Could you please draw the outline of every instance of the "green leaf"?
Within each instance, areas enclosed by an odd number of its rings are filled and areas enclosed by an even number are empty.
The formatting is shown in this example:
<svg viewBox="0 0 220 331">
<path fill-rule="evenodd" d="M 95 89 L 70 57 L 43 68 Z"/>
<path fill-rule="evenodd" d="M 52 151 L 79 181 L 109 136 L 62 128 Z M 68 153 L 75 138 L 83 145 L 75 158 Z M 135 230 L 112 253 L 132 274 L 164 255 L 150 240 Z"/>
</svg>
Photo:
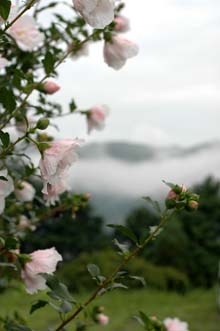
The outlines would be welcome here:
<svg viewBox="0 0 220 331">
<path fill-rule="evenodd" d="M 120 250 L 124 255 L 130 254 L 129 253 L 128 245 L 119 243 L 120 242 L 116 239 L 114 239 L 113 242 Z"/>
<path fill-rule="evenodd" d="M 44 66 L 45 72 L 48 76 L 52 71 L 53 73 L 54 67 L 54 65 L 56 61 L 55 58 L 51 52 L 47 51 L 47 52 L 43 61 L 42 61 Z"/>
<path fill-rule="evenodd" d="M 167 182 L 164 180 L 161 181 L 170 188 L 173 189 L 176 185 L 170 182 Z"/>
<path fill-rule="evenodd" d="M 12 112 L 16 107 L 16 100 L 12 90 L 8 90 L 7 88 L 3 87 L 1 88 L 0 89 L 0 102 L 7 111 Z"/>
<path fill-rule="evenodd" d="M 4 20 L 6 21 L 8 18 L 10 11 L 11 5 L 11 1 L 7 0 L 0 0 L 0 15 L 3 19 Z"/>
<path fill-rule="evenodd" d="M 30 313 L 31 314 L 37 310 L 44 307 L 48 304 L 48 302 L 44 300 L 39 300 L 31 306 Z"/>
<path fill-rule="evenodd" d="M 46 280 L 46 284 L 52 291 L 47 294 L 49 295 L 55 299 L 60 299 L 72 302 L 76 302 L 72 296 L 69 292 L 67 286 L 59 281 L 56 276 L 47 274 L 42 274 L 42 275 Z"/>
<path fill-rule="evenodd" d="M 8 181 L 8 179 L 6 177 L 2 176 L 0 176 L 0 180 L 4 181 Z"/>
<path fill-rule="evenodd" d="M 143 199 L 150 203 L 155 210 L 160 214 L 161 214 L 161 209 L 159 204 L 158 201 L 155 201 L 150 198 L 152 197 L 150 197 L 146 196 L 148 197 L 143 197 Z"/>
<path fill-rule="evenodd" d="M 92 277 L 96 277 L 100 275 L 100 270 L 98 266 L 94 264 L 88 264 L 87 266 L 87 270 L 88 270 Z"/>
<path fill-rule="evenodd" d="M 129 288 L 125 285 L 121 283 L 114 283 L 106 289 L 111 290 L 119 288 L 127 289 Z"/>
<path fill-rule="evenodd" d="M 49 302 L 49 304 L 50 306 L 57 311 L 61 313 L 65 313 L 65 314 L 72 310 L 72 305 L 68 302 L 64 300 L 64 302 L 63 300 L 60 306 L 53 304 L 55 303 Z"/>
<path fill-rule="evenodd" d="M 67 301 L 64 300 L 64 302 L 63 300 L 60 306 L 61 312 L 66 313 L 67 313 L 72 310 L 73 306 L 72 308 L 72 304 Z"/>
<path fill-rule="evenodd" d="M 71 113 L 75 111 L 77 108 L 75 101 L 72 99 L 69 105 L 69 108 Z"/>
<path fill-rule="evenodd" d="M 14 268 L 12 269 L 17 270 L 17 266 L 16 265 L 12 263 L 0 262 L 0 267 L 5 267 Z"/>
<path fill-rule="evenodd" d="M 9 146 L 10 142 L 10 135 L 6 132 L 2 132 L 4 131 L 0 130 L 0 137 L 3 147 L 6 148 Z"/>
<path fill-rule="evenodd" d="M 133 231 L 126 227 L 121 225 L 110 224 L 107 226 L 115 229 L 122 234 L 127 237 L 131 239 L 134 243 L 138 243 L 138 240 L 136 236 L 133 232 Z"/>
<path fill-rule="evenodd" d="M 16 249 L 18 245 L 18 240 L 14 237 L 7 237 L 5 240 L 5 248 L 9 250 L 14 249 Z"/>
<path fill-rule="evenodd" d="M 129 276 L 129 278 L 135 280 L 140 281 L 140 283 L 144 286 L 146 286 L 146 282 L 144 278 L 145 277 L 133 276 Z"/>
</svg>

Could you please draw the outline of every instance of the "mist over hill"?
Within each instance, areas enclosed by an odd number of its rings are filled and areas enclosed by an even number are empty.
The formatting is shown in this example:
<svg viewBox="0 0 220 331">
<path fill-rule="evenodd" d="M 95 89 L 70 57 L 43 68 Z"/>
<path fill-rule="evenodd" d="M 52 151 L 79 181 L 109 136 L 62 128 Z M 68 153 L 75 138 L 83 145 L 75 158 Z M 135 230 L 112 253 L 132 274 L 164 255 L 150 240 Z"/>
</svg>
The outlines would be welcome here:
<svg viewBox="0 0 220 331">
<path fill-rule="evenodd" d="M 133 208 L 143 204 L 142 196 L 150 195 L 159 200 L 167 193 L 167 187 L 162 183 L 162 179 L 180 184 L 185 183 L 188 187 L 201 182 L 209 175 L 220 178 L 220 142 L 216 141 L 202 144 L 186 148 L 176 146 L 160 147 L 119 141 L 120 142 L 92 143 L 84 146 L 79 152 L 80 156 L 79 161 L 71 169 L 71 186 L 75 192 L 90 192 L 92 196 L 91 202 L 97 212 L 105 218 L 106 222 L 121 222 L 124 218 Z"/>
</svg>

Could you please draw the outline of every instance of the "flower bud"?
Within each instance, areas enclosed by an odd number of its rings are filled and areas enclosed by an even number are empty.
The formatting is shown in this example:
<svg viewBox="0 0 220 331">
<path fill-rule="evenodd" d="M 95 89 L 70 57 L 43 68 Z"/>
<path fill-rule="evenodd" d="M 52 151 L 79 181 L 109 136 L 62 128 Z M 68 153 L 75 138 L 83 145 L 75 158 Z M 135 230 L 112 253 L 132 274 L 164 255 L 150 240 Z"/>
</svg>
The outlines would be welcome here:
<svg viewBox="0 0 220 331">
<path fill-rule="evenodd" d="M 189 200 L 188 205 L 187 203 L 187 208 L 189 211 L 193 211 L 198 209 L 199 203 L 197 201 L 193 200 Z"/>
<path fill-rule="evenodd" d="M 109 317 L 103 314 L 104 313 L 100 313 L 96 315 L 97 322 L 101 325 L 107 325 L 109 321 Z"/>
<path fill-rule="evenodd" d="M 57 92 L 59 89 L 60 91 L 60 86 L 56 83 L 50 80 L 49 80 L 45 82 L 43 86 L 44 93 L 45 91 L 48 94 L 53 94 Z"/>
<path fill-rule="evenodd" d="M 130 23 L 128 18 L 124 16 L 119 15 L 119 16 L 116 17 L 114 21 L 115 23 L 115 31 L 120 32 L 125 32 L 129 31 L 130 27 Z"/>
<path fill-rule="evenodd" d="M 166 208 L 168 209 L 172 209 L 176 207 L 176 200 L 174 199 L 166 199 L 165 204 L 166 204 Z"/>
<path fill-rule="evenodd" d="M 87 200 L 91 199 L 91 194 L 90 193 L 86 193 L 85 195 L 84 193 L 84 198 Z"/>
<path fill-rule="evenodd" d="M 47 129 L 47 126 L 48 128 L 50 122 L 49 119 L 45 118 L 40 118 L 37 123 L 37 127 L 39 130 L 43 130 Z"/>
<path fill-rule="evenodd" d="M 167 199 L 177 199 L 178 197 L 178 195 L 172 190 L 170 190 L 167 196 Z"/>
</svg>

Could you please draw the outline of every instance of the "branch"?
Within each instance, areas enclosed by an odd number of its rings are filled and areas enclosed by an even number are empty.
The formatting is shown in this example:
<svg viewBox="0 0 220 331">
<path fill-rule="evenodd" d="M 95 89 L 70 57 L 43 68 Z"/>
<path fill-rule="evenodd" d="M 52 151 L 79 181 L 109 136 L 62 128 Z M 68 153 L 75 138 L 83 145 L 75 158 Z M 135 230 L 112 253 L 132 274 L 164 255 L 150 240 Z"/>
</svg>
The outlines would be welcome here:
<svg viewBox="0 0 220 331">
<path fill-rule="evenodd" d="M 37 0 L 31 0 L 17 16 L 8 24 L 6 26 L 3 31 L 4 34 L 19 18 L 27 11 L 33 6 L 36 1 Z"/>
<path fill-rule="evenodd" d="M 58 326 L 55 330 L 55 331 L 59 331 L 63 330 L 64 327 L 73 320 L 74 320 L 77 315 L 83 310 L 93 301 L 94 301 L 102 289 L 104 289 L 113 281 L 114 281 L 115 277 L 120 270 L 126 265 L 127 265 L 129 261 L 139 254 L 145 247 L 158 233 L 158 232 L 168 220 L 169 219 L 173 216 L 176 211 L 175 209 L 170 215 L 167 215 L 167 211 L 166 208 L 162 215 L 161 221 L 157 227 L 156 228 L 144 242 L 142 245 L 140 245 L 136 248 L 134 250 L 128 257 L 124 257 L 122 261 L 116 268 L 108 278 L 100 285 L 97 288 L 91 296 L 81 305 L 76 309 L 74 313 Z"/>
<path fill-rule="evenodd" d="M 24 107 L 26 102 L 29 97 L 33 92 L 38 85 L 42 84 L 45 80 L 46 79 L 50 77 L 50 74 L 46 74 L 39 82 L 33 84 L 33 85 L 29 92 L 28 92 L 23 100 L 19 106 L 15 109 L 4 123 L 0 126 L 0 130 L 4 128 L 16 114 L 19 111 Z M 58 66 L 63 63 L 63 62 L 74 50 L 73 46 L 72 48 L 68 49 L 68 50 L 61 58 L 56 64 L 53 69 L 53 70 L 57 69 Z M 78 47 L 82 45 L 88 41 L 93 37 L 96 32 L 93 32 L 91 35 L 86 38 L 80 43 L 76 46 Z"/>
</svg>

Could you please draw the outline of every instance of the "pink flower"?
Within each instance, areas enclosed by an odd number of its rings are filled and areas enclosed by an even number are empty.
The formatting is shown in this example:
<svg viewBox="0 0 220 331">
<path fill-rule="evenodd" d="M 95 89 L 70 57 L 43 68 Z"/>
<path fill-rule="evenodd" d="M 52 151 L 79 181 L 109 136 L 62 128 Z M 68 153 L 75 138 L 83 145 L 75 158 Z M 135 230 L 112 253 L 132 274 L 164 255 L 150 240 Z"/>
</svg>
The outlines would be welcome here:
<svg viewBox="0 0 220 331">
<path fill-rule="evenodd" d="M 12 178 L 7 174 L 7 170 L 0 170 L 0 176 L 2 176 L 6 178 L 8 180 L 4 180 L 0 179 L 0 214 L 4 211 L 5 205 L 5 198 L 14 190 L 14 186 Z"/>
<path fill-rule="evenodd" d="M 36 191 L 34 187 L 29 183 L 25 181 L 21 181 L 18 186 L 15 190 L 15 194 L 18 200 L 25 202 L 32 201 L 35 195 Z"/>
<path fill-rule="evenodd" d="M 166 327 L 167 331 L 188 331 L 188 323 L 180 321 L 178 318 L 167 318 L 164 320 L 164 324 Z"/>
<path fill-rule="evenodd" d="M 96 315 L 97 320 L 99 324 L 103 325 L 107 325 L 109 321 L 109 317 L 104 314 L 100 313 Z"/>
<path fill-rule="evenodd" d="M 124 16 L 119 15 L 119 16 L 116 17 L 114 21 L 115 23 L 115 31 L 120 32 L 126 32 L 130 30 L 130 23 L 128 18 Z"/>
<path fill-rule="evenodd" d="M 75 8 L 82 16 L 88 24 L 95 28 L 103 29 L 104 27 L 108 25 L 113 21 L 114 17 L 114 0 L 73 0 L 73 3 Z"/>
<path fill-rule="evenodd" d="M 29 219 L 24 215 L 21 215 L 19 219 L 18 228 L 20 230 L 24 230 L 28 229 L 32 231 L 35 231 L 36 230 L 36 226 L 31 224 Z"/>
<path fill-rule="evenodd" d="M 21 273 L 21 276 L 25 284 L 27 292 L 31 294 L 35 293 L 39 290 L 42 290 L 46 288 L 46 280 L 40 275 L 41 273 L 52 274 L 56 269 L 57 263 L 62 260 L 62 256 L 58 253 L 54 247 L 53 248 L 42 250 L 38 250 L 30 254 L 31 261 L 26 263 Z"/>
<path fill-rule="evenodd" d="M 49 94 L 52 94 L 56 93 L 59 89 L 60 91 L 60 86 L 56 83 L 50 80 L 48 80 L 44 83 L 44 87 L 43 87 L 45 92 Z"/>
<path fill-rule="evenodd" d="M 44 199 L 46 200 L 46 204 L 49 205 L 54 205 L 59 199 L 59 195 L 63 193 L 64 192 L 69 189 L 69 187 L 64 180 L 60 180 L 57 184 L 51 185 L 52 184 L 47 184 L 47 192 L 48 193 L 44 194 Z"/>
<path fill-rule="evenodd" d="M 9 65 L 9 61 L 6 59 L 0 56 L 0 70 L 4 68 Z"/>
<path fill-rule="evenodd" d="M 93 107 L 92 107 L 88 113 L 87 116 L 88 133 L 89 133 L 93 130 L 92 129 L 102 130 L 104 128 L 105 124 L 105 119 L 109 112 L 109 108 L 105 105 L 98 105 Z"/>
<path fill-rule="evenodd" d="M 67 171 L 73 163 L 77 160 L 78 156 L 77 157 L 76 149 L 80 146 L 83 141 L 76 139 L 65 139 L 63 140 L 55 141 L 50 144 L 50 147 L 45 150 L 42 158 L 39 164 L 42 178 L 44 183 L 44 187 L 42 191 L 43 193 L 48 195 L 48 184 L 52 185 L 52 186 L 56 185 L 60 185 L 66 176 Z"/>
<path fill-rule="evenodd" d="M 38 30 L 36 21 L 33 17 L 26 15 L 24 15 L 19 18 L 12 26 L 8 31 L 8 32 L 16 41 L 21 50 L 26 51 L 31 51 L 40 45 L 43 41 L 43 34 Z"/>
<path fill-rule="evenodd" d="M 126 39 L 122 38 L 118 36 L 113 36 L 111 42 L 105 42 L 104 49 L 104 60 L 108 65 L 116 70 L 118 70 L 122 68 L 125 64 L 127 59 L 131 58 L 137 55 L 139 50 L 137 45 L 134 43 Z"/>
</svg>

